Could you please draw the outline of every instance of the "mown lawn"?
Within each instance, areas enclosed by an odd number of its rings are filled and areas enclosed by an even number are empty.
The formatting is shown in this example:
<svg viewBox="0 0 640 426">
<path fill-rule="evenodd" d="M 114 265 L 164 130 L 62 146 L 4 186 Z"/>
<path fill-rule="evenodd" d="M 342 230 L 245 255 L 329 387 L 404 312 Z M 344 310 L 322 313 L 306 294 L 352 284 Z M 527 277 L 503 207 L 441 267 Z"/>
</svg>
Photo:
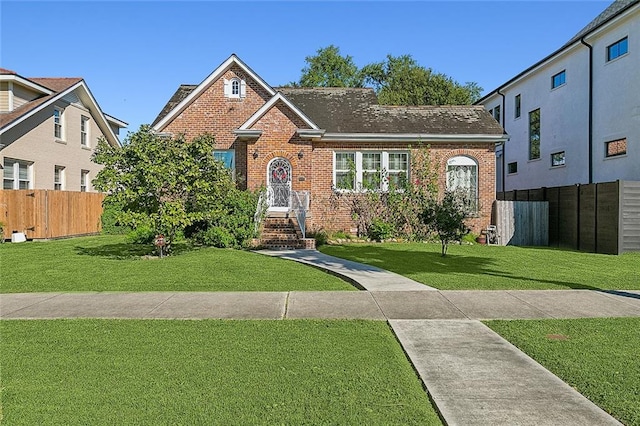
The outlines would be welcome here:
<svg viewBox="0 0 640 426">
<path fill-rule="evenodd" d="M 440 421 L 408 360 L 387 324 L 379 321 L 250 321 L 84 320 L 0 321 L 1 341 L 3 425 L 169 424 L 267 425 L 278 424 L 399 424 L 441 425 Z"/>
<path fill-rule="evenodd" d="M 548 320 L 486 321 L 487 325 L 537 361 L 606 411 L 628 426 L 640 425 L 640 318 L 609 318 L 604 319 Z"/>
<path fill-rule="evenodd" d="M 417 281 L 443 290 L 462 289 L 615 289 L 640 290 L 640 253 L 628 253 L 618 256 L 586 253 L 548 248 L 528 248 L 508 246 L 451 245 L 446 258 L 440 255 L 440 244 L 414 243 L 384 243 L 372 244 L 324 245 L 320 249 L 323 253 L 387 269 Z"/>
<path fill-rule="evenodd" d="M 0 266 L 2 270 L 0 292 L 115 291 L 264 291 L 357 290 L 349 284 L 333 276 L 300 264 L 245 251 L 227 249 L 205 248 L 180 252 L 173 256 L 160 259 L 143 256 L 150 248 L 127 244 L 122 236 L 98 236 L 43 242 L 29 242 L 17 244 L 0 244 Z"/>
</svg>

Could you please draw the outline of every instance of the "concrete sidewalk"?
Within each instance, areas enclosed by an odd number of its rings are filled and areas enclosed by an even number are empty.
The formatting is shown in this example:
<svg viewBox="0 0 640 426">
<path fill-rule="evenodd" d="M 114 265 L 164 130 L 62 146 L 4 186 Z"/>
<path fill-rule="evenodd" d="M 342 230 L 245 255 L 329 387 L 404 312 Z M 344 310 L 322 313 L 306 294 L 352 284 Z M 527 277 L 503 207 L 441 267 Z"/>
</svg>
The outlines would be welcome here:
<svg viewBox="0 0 640 426">
<path fill-rule="evenodd" d="M 615 317 L 640 317 L 640 291 L 626 291 L 610 292 L 586 290 L 497 291 L 391 291 L 353 292 L 345 291 L 275 292 L 212 292 L 46 293 L 0 294 L 0 319 L 91 318 L 150 318 L 201 319 L 205 318 L 232 319 L 367 319 L 384 320 L 407 319 L 521 319 Z"/>
</svg>

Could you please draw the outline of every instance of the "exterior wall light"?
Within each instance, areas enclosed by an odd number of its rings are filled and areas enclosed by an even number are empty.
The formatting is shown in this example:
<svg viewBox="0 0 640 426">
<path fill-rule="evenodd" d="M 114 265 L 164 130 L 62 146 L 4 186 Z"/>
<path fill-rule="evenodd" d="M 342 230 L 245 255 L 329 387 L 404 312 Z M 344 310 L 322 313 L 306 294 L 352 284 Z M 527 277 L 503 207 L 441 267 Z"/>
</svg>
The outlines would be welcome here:
<svg viewBox="0 0 640 426">
<path fill-rule="evenodd" d="M 257 159 L 259 156 L 259 152 L 257 148 L 256 148 L 252 155 L 254 159 Z"/>
<path fill-rule="evenodd" d="M 302 159 L 304 157 L 304 153 L 302 149 L 298 152 L 298 154 L 297 155 L 299 159 Z"/>
</svg>

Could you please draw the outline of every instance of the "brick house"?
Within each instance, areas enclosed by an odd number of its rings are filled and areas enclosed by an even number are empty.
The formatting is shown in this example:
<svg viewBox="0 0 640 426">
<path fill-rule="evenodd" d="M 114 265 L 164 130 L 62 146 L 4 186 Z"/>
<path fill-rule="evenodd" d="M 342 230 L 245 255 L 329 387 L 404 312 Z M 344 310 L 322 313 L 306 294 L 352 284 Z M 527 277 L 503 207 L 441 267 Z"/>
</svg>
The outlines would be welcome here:
<svg viewBox="0 0 640 426">
<path fill-rule="evenodd" d="M 306 223 L 307 229 L 317 229 L 355 231 L 350 212 L 344 209 L 336 211 L 329 208 L 329 199 L 335 190 L 347 191 L 357 189 L 370 182 L 377 182 L 381 190 L 387 190 L 390 180 L 411 179 L 411 159 L 418 145 L 429 145 L 431 157 L 439 171 L 441 189 L 465 189 L 478 209 L 469 219 L 469 224 L 477 233 L 490 223 L 492 202 L 495 198 L 495 145 L 508 139 L 502 128 L 482 106 L 436 106 L 404 107 L 379 105 L 373 89 L 331 88 L 273 88 L 236 56 L 232 55 L 198 85 L 181 85 L 151 125 L 156 132 L 173 135 L 184 134 L 189 139 L 206 132 L 213 134 L 216 140 L 216 155 L 234 170 L 240 186 L 252 190 L 265 186 L 269 191 L 269 216 L 285 215 L 291 209 L 291 193 L 303 192 L 310 197 Z"/>
</svg>

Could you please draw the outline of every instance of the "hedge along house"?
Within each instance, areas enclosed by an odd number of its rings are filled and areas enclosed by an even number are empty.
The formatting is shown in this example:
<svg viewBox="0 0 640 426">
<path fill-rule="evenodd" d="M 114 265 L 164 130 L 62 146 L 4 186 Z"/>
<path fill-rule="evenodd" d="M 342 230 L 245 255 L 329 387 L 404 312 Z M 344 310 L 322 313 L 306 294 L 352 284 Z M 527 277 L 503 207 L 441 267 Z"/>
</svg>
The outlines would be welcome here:
<svg viewBox="0 0 640 426">
<path fill-rule="evenodd" d="M 354 223 L 347 208 L 334 209 L 329 201 L 334 191 L 356 190 L 374 181 L 383 192 L 389 188 L 389 182 L 412 178 L 411 159 L 419 146 L 429 146 L 431 160 L 438 171 L 440 189 L 464 189 L 477 208 L 469 217 L 469 226 L 478 233 L 490 223 L 492 202 L 495 198 L 495 145 L 508 139 L 502 128 L 482 106 L 433 106 L 407 107 L 379 105 L 373 89 L 333 88 L 273 88 L 236 56 L 232 55 L 200 84 L 180 86 L 152 124 L 155 132 L 173 135 L 184 134 L 187 140 L 207 132 L 215 136 L 216 144 L 215 155 L 232 168 L 240 186 L 252 190 L 265 186 L 268 191 L 268 216 L 286 218 L 300 195 L 308 208 L 303 228 L 355 232 Z M 379 173 L 379 179 L 370 178 Z"/>
</svg>

